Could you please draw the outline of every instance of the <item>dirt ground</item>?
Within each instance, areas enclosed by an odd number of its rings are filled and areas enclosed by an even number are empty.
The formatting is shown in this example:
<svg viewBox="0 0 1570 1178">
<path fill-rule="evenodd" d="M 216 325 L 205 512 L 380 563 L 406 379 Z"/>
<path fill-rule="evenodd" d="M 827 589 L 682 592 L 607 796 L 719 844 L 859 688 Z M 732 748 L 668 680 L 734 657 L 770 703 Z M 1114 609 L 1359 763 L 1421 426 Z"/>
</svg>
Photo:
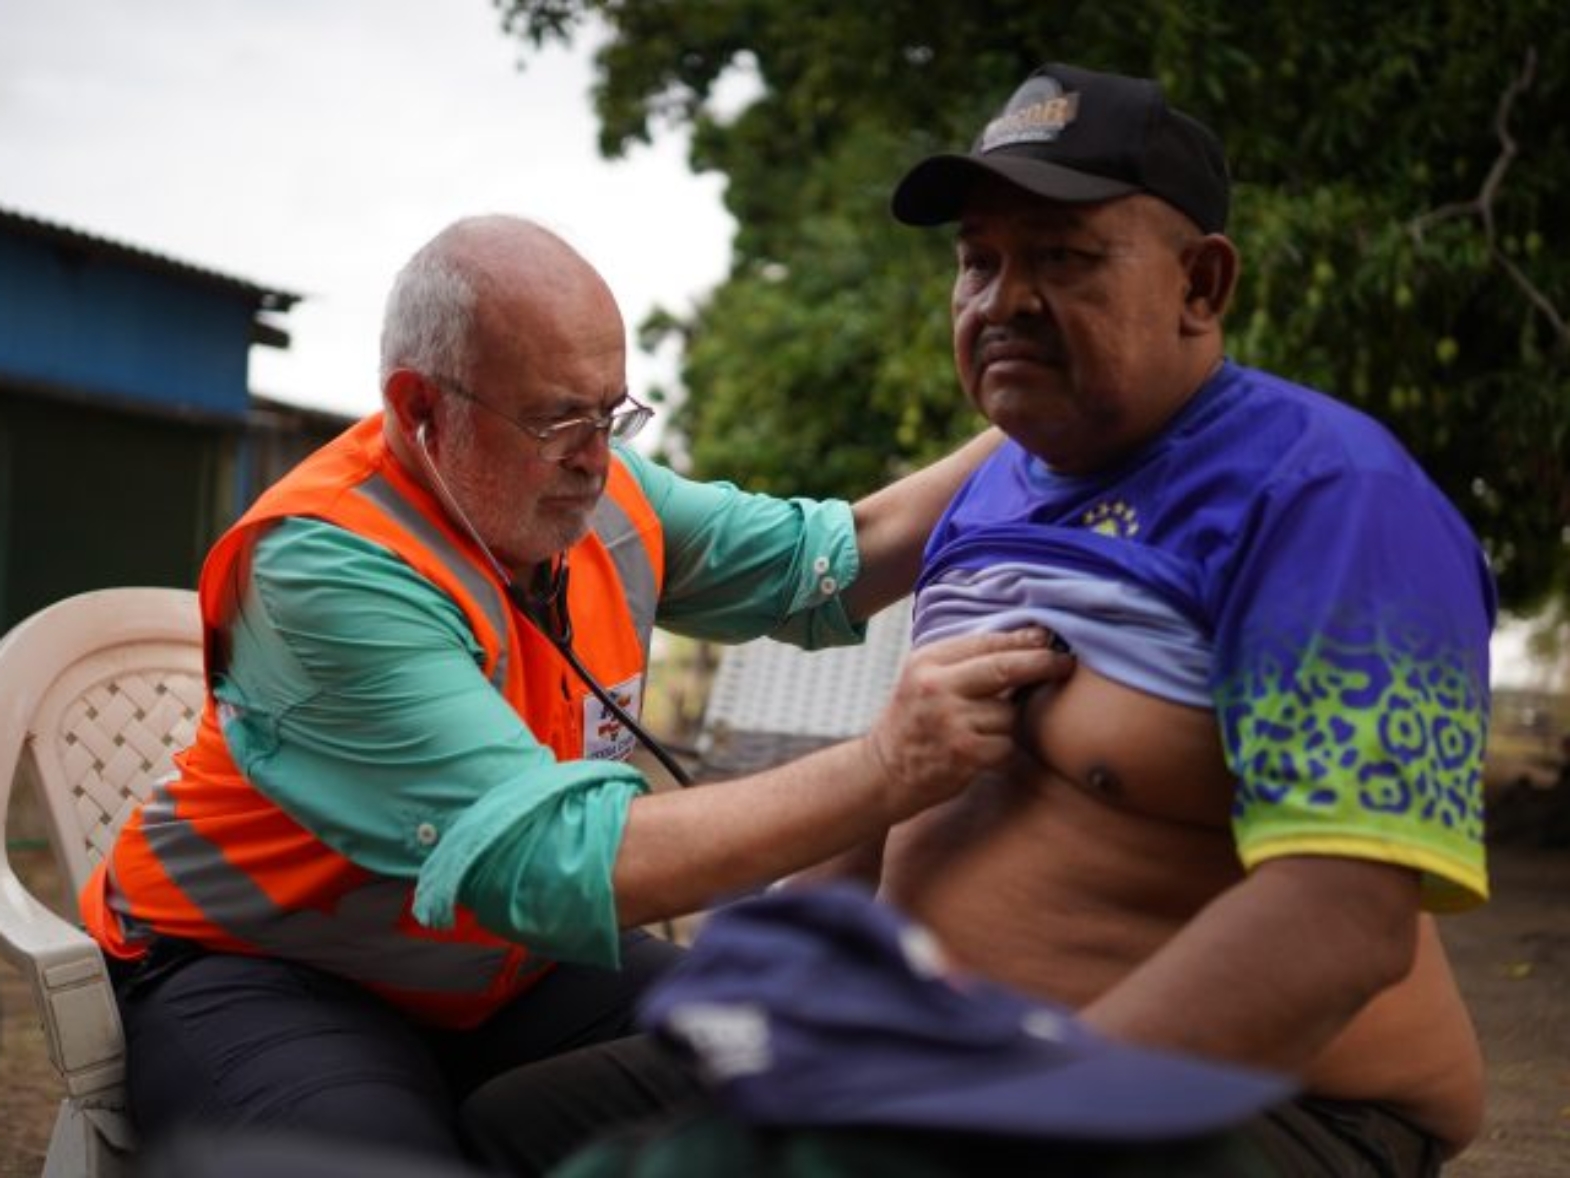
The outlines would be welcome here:
<svg viewBox="0 0 1570 1178">
<path fill-rule="evenodd" d="M 1467 1152 L 1445 1168 L 1452 1178 L 1565 1178 L 1570 1175 L 1570 848 L 1542 849 L 1512 844 L 1491 848 L 1492 900 L 1479 910 L 1441 920 L 1442 933 L 1483 1043 L 1488 1070 L 1488 1105 L 1483 1133 Z"/>
<path fill-rule="evenodd" d="M 1485 1130 L 1469 1151 L 1445 1169 L 1450 1178 L 1570 1178 L 1570 849 L 1537 850 L 1524 841 L 1491 850 L 1494 899 L 1481 910 L 1443 920 L 1444 935 L 1481 1034 L 1489 1066 L 1489 1105 Z M 32 1178 L 40 1172 L 59 1092 L 21 975 L 4 963 L 0 966 L 0 1178 Z M 44 890 L 49 886 L 45 854 L 23 850 L 20 867 Z"/>
</svg>

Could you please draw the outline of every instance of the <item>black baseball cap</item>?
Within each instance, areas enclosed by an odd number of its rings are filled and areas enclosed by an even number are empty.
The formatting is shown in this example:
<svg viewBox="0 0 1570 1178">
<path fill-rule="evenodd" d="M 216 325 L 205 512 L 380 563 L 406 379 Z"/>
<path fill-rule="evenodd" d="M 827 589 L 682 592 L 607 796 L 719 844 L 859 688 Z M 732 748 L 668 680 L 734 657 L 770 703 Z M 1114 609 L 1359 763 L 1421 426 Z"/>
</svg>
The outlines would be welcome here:
<svg viewBox="0 0 1570 1178">
<path fill-rule="evenodd" d="M 997 1136 L 1109 1142 L 1180 1140 L 1228 1129 L 1295 1094 L 1297 1083 L 1283 1075 L 1115 1040 L 1095 1032 L 1068 1010 L 948 966 L 932 933 L 899 910 L 848 884 L 778 890 L 711 913 L 686 957 L 647 991 L 639 1015 L 641 1025 L 694 1060 L 720 1106 L 753 1125 L 904 1127 Z"/>
<path fill-rule="evenodd" d="M 1204 233 L 1225 231 L 1231 189 L 1223 147 L 1217 136 L 1201 122 L 1169 106 L 1158 82 L 1053 63 L 1039 68 L 1016 90 L 997 117 L 986 125 L 968 154 L 939 154 L 917 163 L 898 184 L 891 199 L 894 217 L 907 224 L 925 226 L 957 220 L 970 186 L 983 175 L 993 175 L 1046 199 L 1071 203 L 1097 202 L 1142 192 L 1156 196 L 1186 214 Z"/>
</svg>

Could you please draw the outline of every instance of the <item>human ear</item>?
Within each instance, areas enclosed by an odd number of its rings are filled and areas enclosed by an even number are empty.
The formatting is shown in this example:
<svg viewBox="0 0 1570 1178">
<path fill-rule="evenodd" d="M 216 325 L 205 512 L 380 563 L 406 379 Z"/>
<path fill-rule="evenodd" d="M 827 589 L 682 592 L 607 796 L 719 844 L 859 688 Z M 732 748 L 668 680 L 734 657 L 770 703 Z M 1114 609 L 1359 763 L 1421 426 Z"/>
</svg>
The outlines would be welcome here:
<svg viewBox="0 0 1570 1178">
<path fill-rule="evenodd" d="M 399 432 L 407 439 L 414 439 L 422 427 L 429 427 L 434 416 L 435 394 L 433 386 L 420 374 L 410 369 L 396 369 L 387 378 L 383 386 L 383 399 L 386 411 L 395 421 Z"/>
<path fill-rule="evenodd" d="M 1239 257 L 1236 249 L 1229 239 L 1220 234 L 1208 234 L 1189 243 L 1182 252 L 1187 280 L 1182 318 L 1183 330 L 1188 334 L 1203 334 L 1216 330 L 1230 303 L 1235 290 L 1239 269 Z"/>
</svg>

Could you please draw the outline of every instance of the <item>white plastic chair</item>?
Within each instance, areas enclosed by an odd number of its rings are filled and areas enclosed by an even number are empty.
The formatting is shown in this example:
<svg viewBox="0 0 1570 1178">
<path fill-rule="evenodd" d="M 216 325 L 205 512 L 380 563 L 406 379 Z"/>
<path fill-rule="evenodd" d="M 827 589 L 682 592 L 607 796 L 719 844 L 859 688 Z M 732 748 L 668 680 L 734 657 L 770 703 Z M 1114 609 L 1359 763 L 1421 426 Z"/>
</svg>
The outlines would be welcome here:
<svg viewBox="0 0 1570 1178">
<path fill-rule="evenodd" d="M 55 913 L 27 890 L 0 849 L 0 950 L 30 981 L 50 1056 L 65 1088 L 43 1170 L 45 1178 L 106 1178 L 128 1172 L 136 1140 L 125 1110 L 123 1032 L 100 950 L 75 922 L 74 898 L 136 802 L 171 768 L 171 757 L 191 740 L 202 704 L 202 648 L 196 595 L 190 591 L 154 588 L 117 588 L 84 593 L 56 603 L 25 619 L 0 639 L 0 836 L 6 833 L 12 791 L 18 779 L 32 781 L 42 803 L 50 840 L 72 899 L 70 913 Z"/>
</svg>

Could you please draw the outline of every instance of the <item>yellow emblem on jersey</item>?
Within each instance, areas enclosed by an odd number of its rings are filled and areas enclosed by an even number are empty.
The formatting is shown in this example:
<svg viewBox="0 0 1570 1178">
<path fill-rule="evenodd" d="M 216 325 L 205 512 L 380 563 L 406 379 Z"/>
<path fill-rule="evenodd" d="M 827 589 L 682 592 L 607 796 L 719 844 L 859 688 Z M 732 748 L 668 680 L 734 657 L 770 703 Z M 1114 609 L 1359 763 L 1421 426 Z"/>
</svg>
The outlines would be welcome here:
<svg viewBox="0 0 1570 1178">
<path fill-rule="evenodd" d="M 1133 506 L 1121 500 L 1103 502 L 1086 511 L 1082 517 L 1082 522 L 1088 529 L 1110 537 L 1127 539 L 1136 536 L 1140 529 L 1137 513 Z"/>
</svg>

